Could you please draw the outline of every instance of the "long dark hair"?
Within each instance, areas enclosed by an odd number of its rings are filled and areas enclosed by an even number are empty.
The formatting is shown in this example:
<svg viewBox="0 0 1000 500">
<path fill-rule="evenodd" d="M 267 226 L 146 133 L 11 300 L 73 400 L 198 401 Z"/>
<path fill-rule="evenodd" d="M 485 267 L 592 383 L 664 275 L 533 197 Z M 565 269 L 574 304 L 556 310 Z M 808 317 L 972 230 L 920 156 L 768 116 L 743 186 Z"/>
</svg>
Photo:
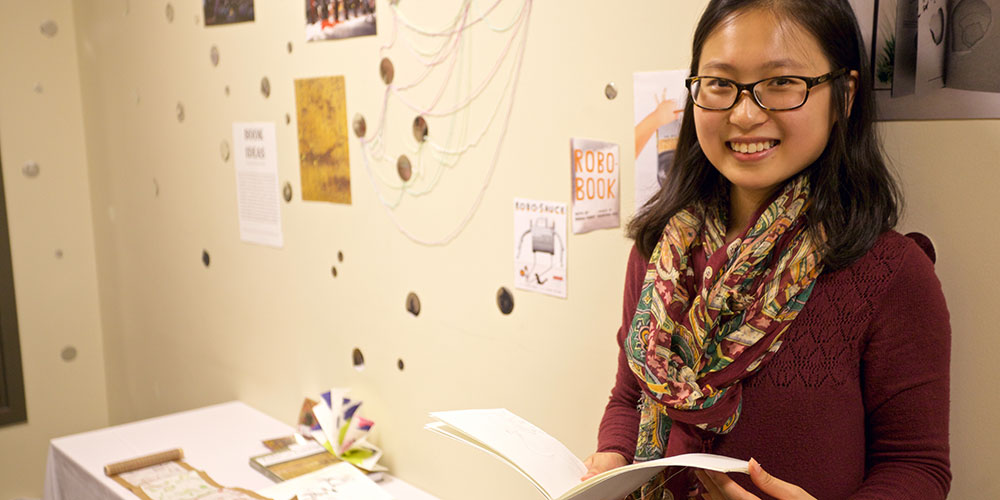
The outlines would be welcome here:
<svg viewBox="0 0 1000 500">
<path fill-rule="evenodd" d="M 875 102 L 872 90 L 872 75 L 860 30 L 853 11 L 847 0 L 711 0 L 701 18 L 693 38 L 691 74 L 697 74 L 703 45 L 719 24 L 734 15 L 754 9 L 764 9 L 801 27 L 819 42 L 833 69 L 845 67 L 859 72 L 853 107 L 849 108 L 847 78 L 839 78 L 832 82 L 832 107 L 839 116 L 832 128 L 829 140 L 821 156 L 803 172 L 810 180 L 812 203 L 807 214 L 810 231 L 818 239 L 820 227 L 827 233 L 823 262 L 827 270 L 844 268 L 872 248 L 879 235 L 897 225 L 902 198 L 898 186 L 883 157 L 881 143 L 874 128 Z M 723 203 L 728 199 L 728 181 L 711 165 L 698 144 L 693 115 L 693 102 L 689 96 L 686 103 L 673 163 L 659 192 L 644 205 L 628 225 L 628 233 L 644 256 L 650 256 L 667 222 L 675 213 L 694 202 Z"/>
</svg>

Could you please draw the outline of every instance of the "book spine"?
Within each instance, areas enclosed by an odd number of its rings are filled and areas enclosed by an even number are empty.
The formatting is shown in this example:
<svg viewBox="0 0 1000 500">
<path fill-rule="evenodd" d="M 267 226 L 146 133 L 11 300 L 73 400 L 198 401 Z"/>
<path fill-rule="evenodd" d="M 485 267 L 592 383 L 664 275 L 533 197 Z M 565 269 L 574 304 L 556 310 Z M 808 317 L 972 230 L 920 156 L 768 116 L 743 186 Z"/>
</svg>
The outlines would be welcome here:
<svg viewBox="0 0 1000 500">
<path fill-rule="evenodd" d="M 278 476 L 273 472 L 263 465 L 258 462 L 252 457 L 249 461 L 250 466 L 255 470 L 259 472 L 273 481 L 277 483 L 284 480 Z"/>
</svg>

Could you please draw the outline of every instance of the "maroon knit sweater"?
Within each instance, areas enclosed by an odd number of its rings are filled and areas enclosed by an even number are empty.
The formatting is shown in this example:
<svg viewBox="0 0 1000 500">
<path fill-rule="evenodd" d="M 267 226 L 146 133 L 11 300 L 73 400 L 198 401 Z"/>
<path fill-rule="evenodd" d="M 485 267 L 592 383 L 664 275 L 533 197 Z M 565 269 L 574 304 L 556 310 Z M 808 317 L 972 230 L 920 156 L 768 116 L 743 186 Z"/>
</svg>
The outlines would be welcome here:
<svg viewBox="0 0 1000 500">
<path fill-rule="evenodd" d="M 948 437 L 950 338 L 949 314 L 930 259 L 914 241 L 893 231 L 883 234 L 867 254 L 847 268 L 821 274 L 806 305 L 783 336 L 783 346 L 758 372 L 743 380 L 743 414 L 730 434 L 718 436 L 675 421 L 667 447 L 667 456 L 688 452 L 710 452 L 743 459 L 756 458 L 763 468 L 776 477 L 798 485 L 819 499 L 945 499 L 951 480 Z M 634 456 L 639 418 L 636 406 L 641 388 L 628 366 L 624 352 L 620 351 L 617 378 L 599 430 L 598 451 L 619 453 L 631 462 Z M 634 247 L 628 260 L 619 343 L 626 337 L 640 293 L 647 264 Z M 744 474 L 733 474 L 733 478 L 750 491 L 766 499 Z"/>
</svg>

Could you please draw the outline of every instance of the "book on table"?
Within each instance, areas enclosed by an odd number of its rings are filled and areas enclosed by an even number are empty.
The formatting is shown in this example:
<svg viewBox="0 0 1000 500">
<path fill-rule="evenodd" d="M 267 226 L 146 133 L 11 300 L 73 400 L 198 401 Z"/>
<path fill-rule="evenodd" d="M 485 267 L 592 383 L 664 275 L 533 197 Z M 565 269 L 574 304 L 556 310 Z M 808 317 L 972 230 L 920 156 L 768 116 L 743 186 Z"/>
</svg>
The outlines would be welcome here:
<svg viewBox="0 0 1000 500">
<path fill-rule="evenodd" d="M 607 471 L 581 482 L 580 478 L 588 471 L 581 461 L 560 442 L 534 425 L 505 409 L 484 409 L 435 412 L 430 414 L 435 421 L 425 425 L 426 429 L 480 449 L 512 467 L 524 476 L 549 500 L 620 500 L 667 467 L 676 466 L 698 468 L 726 473 L 733 472 L 748 473 L 748 461 L 716 455 L 699 453 L 686 454 L 633 464 Z"/>
<path fill-rule="evenodd" d="M 312 472 L 340 462 L 342 461 L 317 442 L 310 439 L 300 443 L 294 443 L 283 449 L 279 449 L 266 454 L 251 457 L 249 461 L 251 467 L 276 482 L 280 482 Z"/>
</svg>

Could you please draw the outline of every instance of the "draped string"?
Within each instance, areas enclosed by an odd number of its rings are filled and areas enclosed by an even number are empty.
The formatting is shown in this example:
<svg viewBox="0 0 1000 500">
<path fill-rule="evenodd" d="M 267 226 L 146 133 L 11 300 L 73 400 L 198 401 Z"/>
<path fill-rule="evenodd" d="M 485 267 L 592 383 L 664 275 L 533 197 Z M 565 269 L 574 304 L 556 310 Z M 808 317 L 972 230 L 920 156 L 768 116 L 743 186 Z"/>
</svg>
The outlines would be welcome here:
<svg viewBox="0 0 1000 500">
<path fill-rule="evenodd" d="M 495 25 L 489 21 L 503 0 L 497 0 L 480 13 L 476 11 L 472 0 L 464 0 L 453 19 L 442 28 L 435 30 L 418 26 L 405 16 L 397 5 L 391 5 L 393 23 L 390 40 L 379 49 L 383 56 L 400 44 L 424 69 L 406 83 L 387 85 L 383 96 L 379 118 L 371 136 L 360 138 L 365 169 L 380 202 L 399 231 L 416 243 L 427 245 L 444 245 L 455 239 L 468 224 L 481 203 L 497 165 L 509 124 L 526 47 L 528 23 L 533 0 L 524 0 L 517 13 L 510 21 Z M 455 226 L 442 236 L 429 238 L 407 229 L 395 211 L 407 196 L 418 197 L 432 193 L 446 173 L 460 164 L 467 153 L 484 145 L 484 139 L 499 124 L 496 146 L 474 201 Z M 400 151 L 390 153 L 387 147 L 390 131 L 387 116 L 391 104 L 397 101 L 419 116 L 448 120 L 446 140 L 439 144 L 431 134 L 422 143 L 404 139 L 403 151 L 410 155 L 413 171 L 411 179 L 404 181 L 395 175 L 395 164 Z M 470 29 L 480 24 L 493 33 L 509 37 L 487 75 L 473 85 L 471 71 Z M 489 116 L 478 130 L 470 134 L 472 107 L 478 108 L 505 65 L 511 67 Z M 443 68 L 443 81 L 427 103 L 418 103 L 409 93 L 422 88 L 431 74 Z M 442 109 L 442 101 L 453 81 L 456 88 L 454 103 Z M 410 124 L 392 126 L 391 131 L 409 138 Z M 432 49 L 423 48 L 415 39 L 431 41 Z"/>
</svg>

